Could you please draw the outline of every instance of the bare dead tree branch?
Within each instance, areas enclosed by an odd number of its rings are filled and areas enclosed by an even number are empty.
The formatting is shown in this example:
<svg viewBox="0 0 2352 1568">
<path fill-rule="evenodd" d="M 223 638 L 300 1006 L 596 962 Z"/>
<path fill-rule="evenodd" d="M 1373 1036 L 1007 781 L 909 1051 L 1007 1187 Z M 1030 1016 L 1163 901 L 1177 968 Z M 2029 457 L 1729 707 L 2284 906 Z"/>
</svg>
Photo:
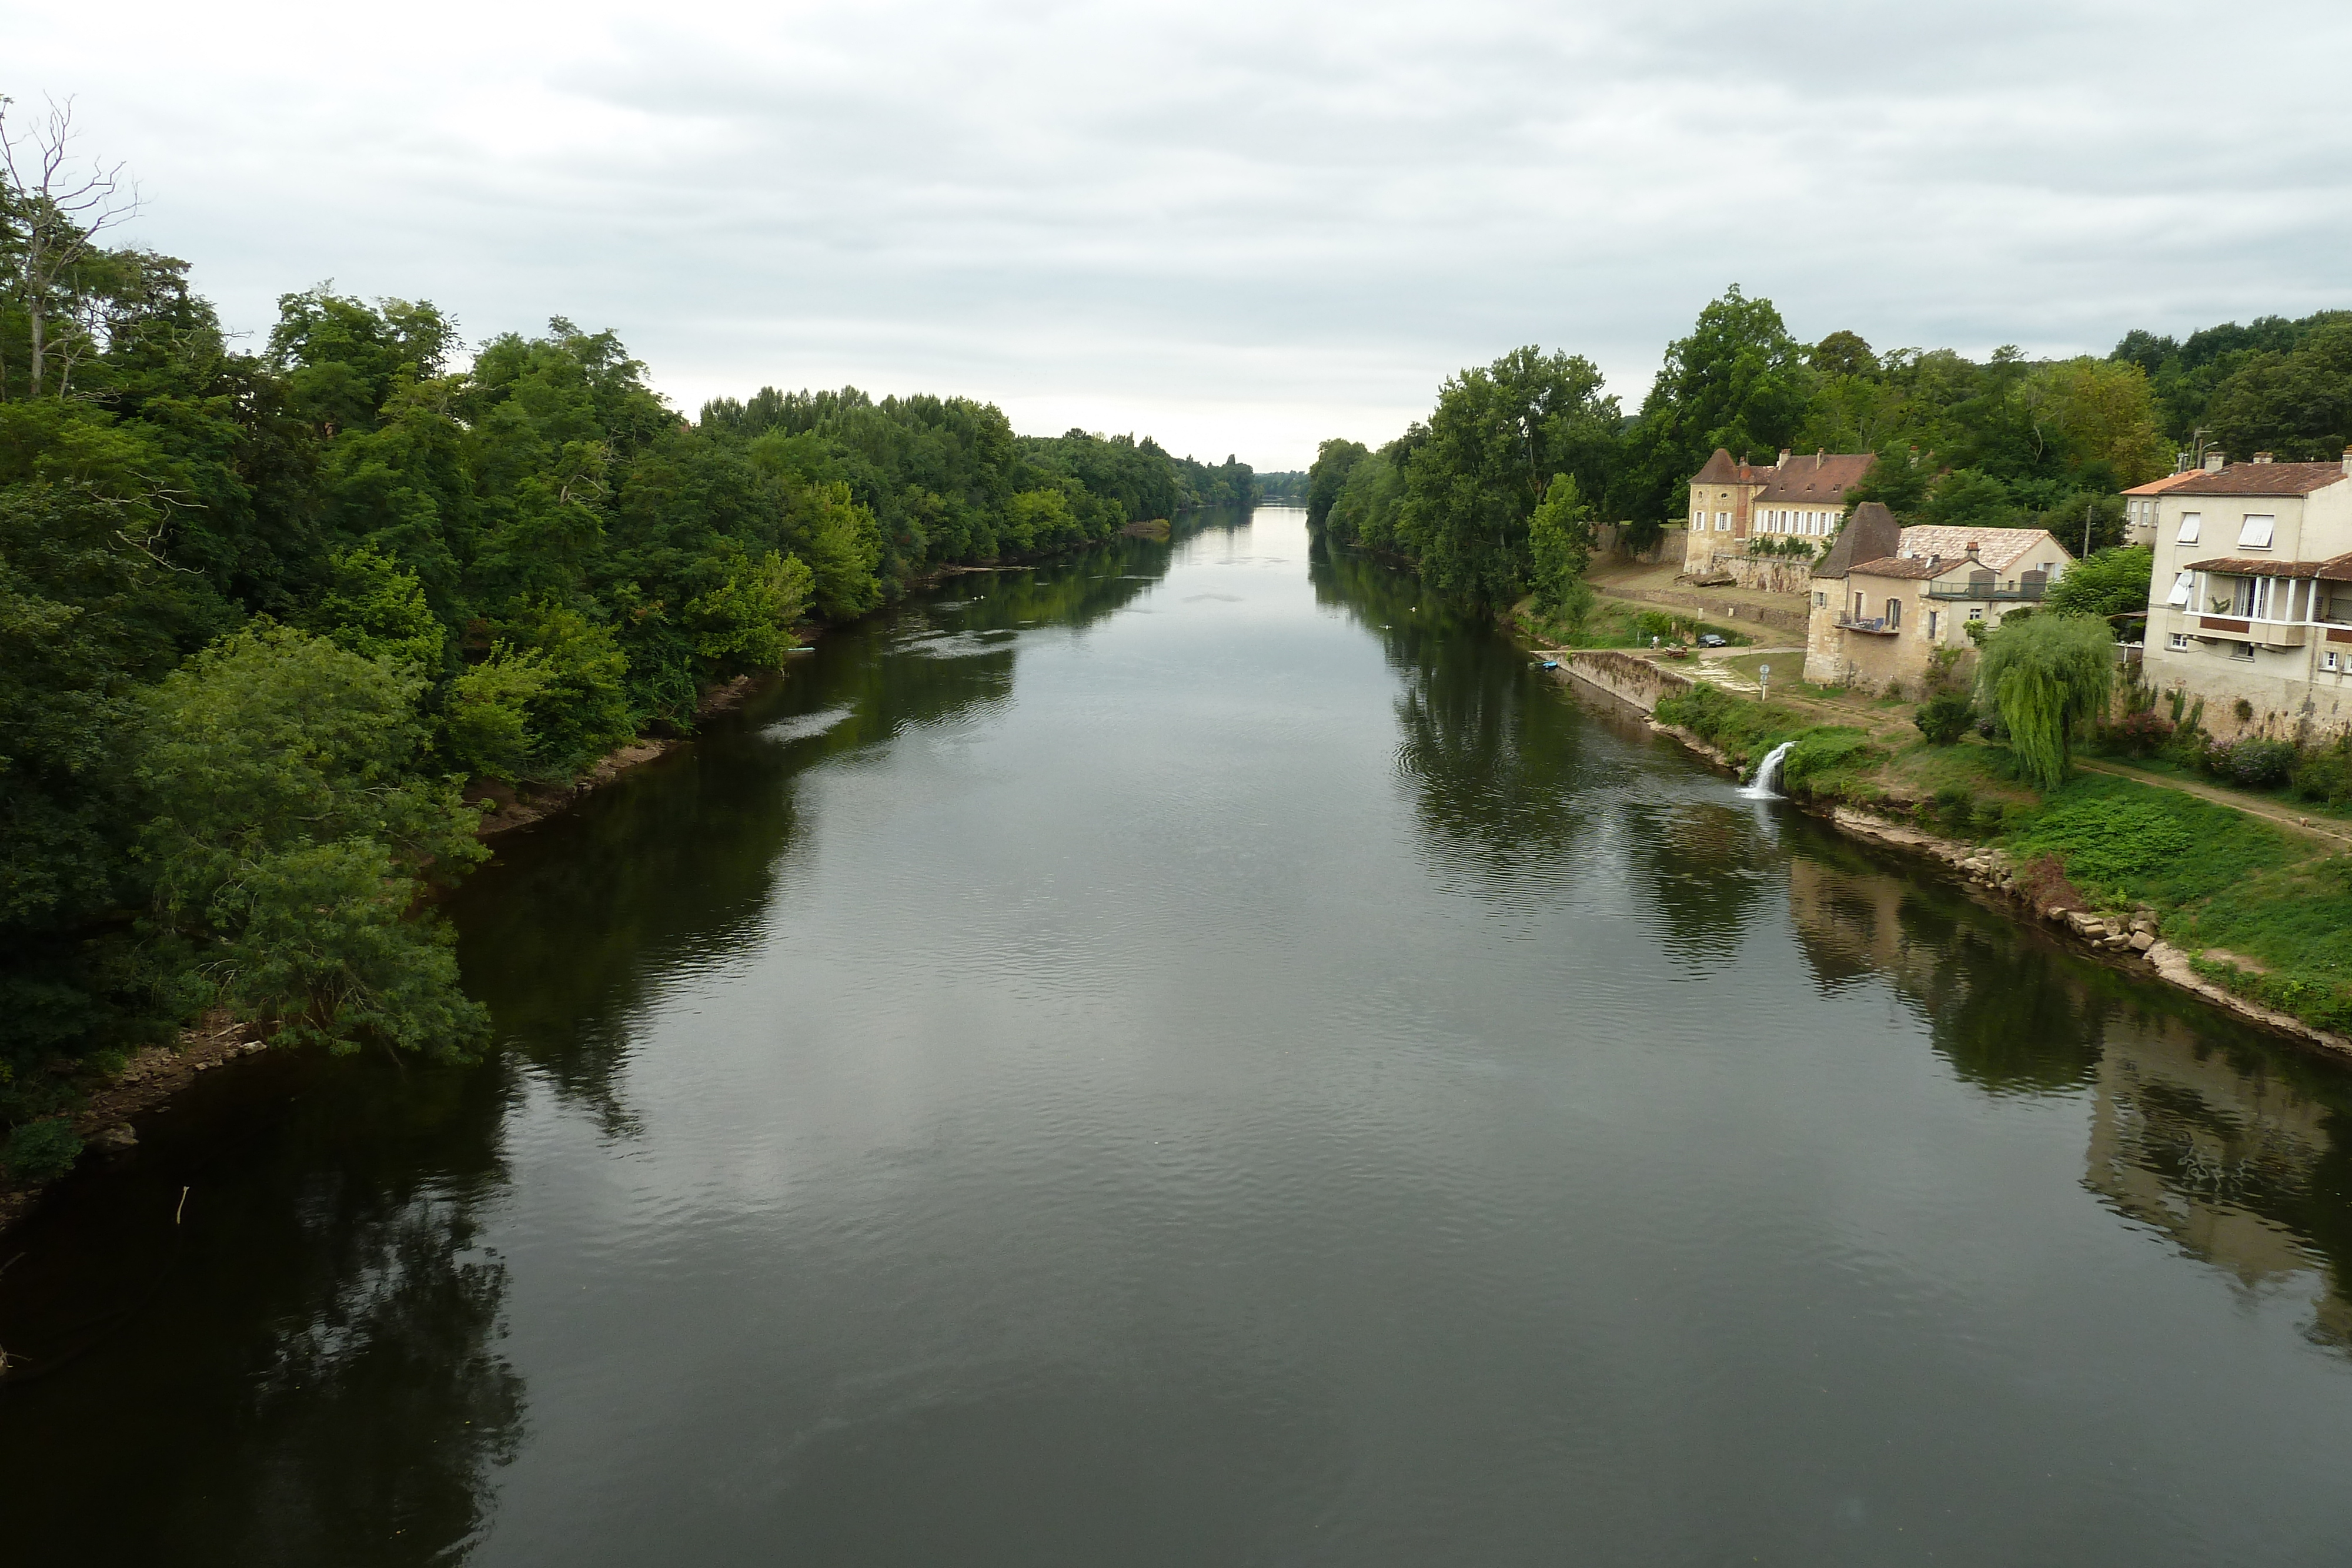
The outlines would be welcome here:
<svg viewBox="0 0 2352 1568">
<path fill-rule="evenodd" d="M 76 269 L 99 250 L 101 235 L 135 217 L 142 204 L 138 188 L 124 177 L 124 164 L 93 160 L 83 165 L 74 156 L 73 99 L 47 99 L 47 113 L 21 131 L 10 122 L 15 101 L 0 95 L 0 258 L 8 262 L 26 312 L 28 329 L 28 387 L 33 397 L 43 394 L 48 356 L 47 329 L 55 317 L 72 314 L 79 297 L 71 286 Z"/>
</svg>

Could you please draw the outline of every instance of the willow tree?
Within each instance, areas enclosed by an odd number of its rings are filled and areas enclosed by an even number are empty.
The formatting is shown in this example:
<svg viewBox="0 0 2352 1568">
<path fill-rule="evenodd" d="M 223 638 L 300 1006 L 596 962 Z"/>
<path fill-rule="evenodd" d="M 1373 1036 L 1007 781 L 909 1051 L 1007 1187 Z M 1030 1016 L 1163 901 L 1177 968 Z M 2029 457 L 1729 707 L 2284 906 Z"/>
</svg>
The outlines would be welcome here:
<svg viewBox="0 0 2352 1568">
<path fill-rule="evenodd" d="M 2106 622 L 2088 616 L 2047 612 L 2010 617 L 1984 640 L 1979 689 L 1996 707 L 2011 737 L 2012 749 L 2026 778 L 2045 794 L 2057 789 L 2067 778 L 2073 741 L 2104 713 L 2115 677 L 2114 636 Z"/>
</svg>

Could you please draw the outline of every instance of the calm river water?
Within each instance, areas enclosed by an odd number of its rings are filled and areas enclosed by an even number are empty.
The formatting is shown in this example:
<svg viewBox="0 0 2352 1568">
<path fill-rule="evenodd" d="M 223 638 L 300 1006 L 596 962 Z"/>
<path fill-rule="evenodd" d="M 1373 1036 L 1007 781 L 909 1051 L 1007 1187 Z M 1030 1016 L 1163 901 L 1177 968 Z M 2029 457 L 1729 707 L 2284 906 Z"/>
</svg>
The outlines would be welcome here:
<svg viewBox="0 0 2352 1568">
<path fill-rule="evenodd" d="M 1036 571 L 972 576 L 828 641 L 753 708 L 561 821 L 512 838 L 455 905 L 470 982 L 495 1009 L 504 1050 L 474 1071 L 289 1058 L 216 1074 L 149 1127 L 135 1158 L 78 1176 L 0 1251 L 0 1344 L 55 1368 L 0 1395 L 0 1534 L 15 1562 L 206 1564 L 2343 1563 L 2352 1551 L 2352 1095 L 2345 1074 L 2021 932 L 1919 866 L 1866 853 L 1551 685 L 1502 641 L 1375 564 L 1316 553 L 1297 511 L 1265 509 Z"/>
</svg>

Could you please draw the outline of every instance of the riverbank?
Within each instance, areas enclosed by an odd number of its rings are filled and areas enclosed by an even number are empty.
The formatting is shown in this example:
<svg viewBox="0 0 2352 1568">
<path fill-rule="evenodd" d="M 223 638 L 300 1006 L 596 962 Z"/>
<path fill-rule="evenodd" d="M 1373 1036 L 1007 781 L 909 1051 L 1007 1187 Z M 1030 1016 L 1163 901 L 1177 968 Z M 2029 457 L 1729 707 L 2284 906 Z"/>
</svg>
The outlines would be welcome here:
<svg viewBox="0 0 2352 1568">
<path fill-rule="evenodd" d="M 2352 857 L 2331 852 L 2325 841 L 2194 795 L 2118 775 L 2087 772 L 2045 800 L 2010 776 L 2005 749 L 1969 737 L 1953 747 L 1929 747 L 1897 704 L 1832 714 L 1749 700 L 1633 653 L 1586 651 L 1561 659 L 1559 675 L 1640 709 L 1656 731 L 1741 776 L 1785 744 L 1779 786 L 1790 800 L 1855 837 L 1933 858 L 1971 881 L 2014 914 L 2116 962 L 2298 1040 L 2352 1058 L 2352 956 L 2343 934 L 2352 928 Z"/>
</svg>

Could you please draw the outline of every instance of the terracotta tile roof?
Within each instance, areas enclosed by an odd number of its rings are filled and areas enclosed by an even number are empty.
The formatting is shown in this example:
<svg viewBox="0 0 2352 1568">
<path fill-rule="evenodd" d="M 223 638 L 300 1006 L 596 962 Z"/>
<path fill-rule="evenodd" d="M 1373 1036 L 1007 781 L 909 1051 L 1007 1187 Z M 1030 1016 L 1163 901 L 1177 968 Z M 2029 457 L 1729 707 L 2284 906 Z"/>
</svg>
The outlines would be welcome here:
<svg viewBox="0 0 2352 1568">
<path fill-rule="evenodd" d="M 2352 553 L 2320 561 L 2242 558 L 2216 558 L 2190 563 L 2179 570 L 2224 575 L 2352 581 Z"/>
<path fill-rule="evenodd" d="M 2293 497 L 2308 495 L 2348 477 L 2340 462 L 2298 463 L 2232 464 L 2215 472 L 2195 471 L 2185 483 L 2171 487 L 2168 493 L 2178 496 Z"/>
<path fill-rule="evenodd" d="M 2201 470 L 2193 470 L 2169 475 L 2157 480 L 2124 490 L 2120 494 L 2128 497 L 2144 497 L 2163 494 L 2201 476 Z"/>
<path fill-rule="evenodd" d="M 1887 557 L 1852 566 L 1848 575 L 1894 579 L 1927 580 L 1940 576 L 1957 564 L 1966 564 L 1948 559 L 1934 563 L 1926 559 L 1908 559 L 1898 557 Z"/>
<path fill-rule="evenodd" d="M 1845 491 L 1860 482 L 1874 462 L 1874 454 L 1852 454 L 1793 455 L 1781 466 L 1756 470 L 1766 486 L 1756 498 L 1757 505 L 1832 505 L 1842 507 Z"/>
<path fill-rule="evenodd" d="M 1898 551 L 1910 557 L 1939 556 L 1948 562 L 1965 556 L 1971 543 L 1978 548 L 1980 563 L 1989 570 L 2003 571 L 2034 550 L 2049 546 L 2050 553 L 2042 559 L 2073 560 L 2073 556 L 2047 530 L 2033 528 L 1979 528 L 1916 525 L 1903 529 Z"/>
</svg>

